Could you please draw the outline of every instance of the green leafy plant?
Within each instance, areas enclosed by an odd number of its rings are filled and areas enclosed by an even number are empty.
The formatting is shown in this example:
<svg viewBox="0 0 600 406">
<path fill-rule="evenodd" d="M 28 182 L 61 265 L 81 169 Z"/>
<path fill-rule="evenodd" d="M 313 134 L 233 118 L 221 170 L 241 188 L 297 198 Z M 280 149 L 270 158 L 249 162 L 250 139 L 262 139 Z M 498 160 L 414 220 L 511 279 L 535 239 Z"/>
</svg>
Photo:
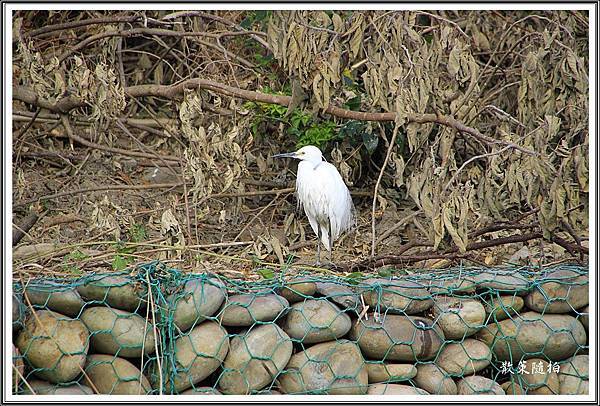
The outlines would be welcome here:
<svg viewBox="0 0 600 406">
<path fill-rule="evenodd" d="M 129 240 L 132 242 L 138 243 L 145 240 L 147 236 L 147 233 L 145 228 L 143 224 L 135 223 L 134 223 L 128 231 L 129 236 Z"/>
<path fill-rule="evenodd" d="M 275 276 L 274 272 L 272 269 L 266 268 L 261 268 L 256 271 L 263 279 L 273 279 Z"/>
<path fill-rule="evenodd" d="M 297 148 L 307 145 L 314 145 L 321 148 L 326 146 L 327 143 L 337 138 L 336 133 L 336 123 L 330 120 L 320 120 L 312 115 L 296 108 L 292 113 L 286 116 L 288 108 L 281 105 L 250 101 L 244 104 L 244 108 L 255 111 L 255 116 L 250 128 L 254 137 L 260 137 L 264 130 L 264 128 L 268 122 L 283 122 L 286 126 L 286 132 L 297 140 L 296 145 Z M 274 92 L 267 88 L 262 91 L 271 94 L 286 94 L 282 92 Z"/>
<path fill-rule="evenodd" d="M 111 264 L 113 270 L 118 271 L 125 269 L 128 265 L 134 261 L 133 257 L 131 255 L 136 251 L 136 247 L 126 246 L 123 242 L 119 241 L 114 245 L 116 253 Z"/>
<path fill-rule="evenodd" d="M 82 271 L 80 262 L 88 258 L 88 255 L 84 253 L 78 249 L 77 249 L 63 257 L 63 262 L 62 267 L 64 271 L 74 275 L 80 275 L 83 273 Z"/>
</svg>

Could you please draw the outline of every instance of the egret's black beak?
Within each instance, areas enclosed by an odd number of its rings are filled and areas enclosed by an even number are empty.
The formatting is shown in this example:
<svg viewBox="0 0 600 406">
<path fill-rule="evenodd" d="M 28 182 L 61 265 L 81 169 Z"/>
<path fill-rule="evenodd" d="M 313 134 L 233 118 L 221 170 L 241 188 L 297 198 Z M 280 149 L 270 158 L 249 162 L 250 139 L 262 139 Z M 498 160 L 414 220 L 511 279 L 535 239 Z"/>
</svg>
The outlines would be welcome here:
<svg viewBox="0 0 600 406">
<path fill-rule="evenodd" d="M 296 158 L 296 153 L 294 152 L 289 152 L 291 153 L 286 153 L 276 154 L 271 157 L 273 158 Z"/>
</svg>

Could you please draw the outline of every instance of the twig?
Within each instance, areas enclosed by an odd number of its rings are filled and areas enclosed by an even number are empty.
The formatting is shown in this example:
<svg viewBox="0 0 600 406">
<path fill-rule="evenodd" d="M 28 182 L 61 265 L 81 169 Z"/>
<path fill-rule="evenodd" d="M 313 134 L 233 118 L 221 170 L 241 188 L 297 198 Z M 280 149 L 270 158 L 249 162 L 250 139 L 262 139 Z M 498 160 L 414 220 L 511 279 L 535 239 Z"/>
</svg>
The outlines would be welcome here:
<svg viewBox="0 0 600 406">
<path fill-rule="evenodd" d="M 580 252 L 580 260 L 583 261 L 583 255 L 585 251 L 584 250 L 588 251 L 585 253 L 589 254 L 589 249 L 585 249 L 582 244 L 581 239 L 577 234 L 572 227 L 567 221 L 563 220 L 560 221 L 560 222 L 562 226 L 571 236 L 576 242 Z"/>
<path fill-rule="evenodd" d="M 170 183 L 168 184 L 159 184 L 137 185 L 106 185 L 97 187 L 78 189 L 70 191 L 61 192 L 49 195 L 47 195 L 21 201 L 15 202 L 13 206 L 18 207 L 30 204 L 38 201 L 55 199 L 61 197 L 98 191 L 119 190 L 139 190 L 154 189 L 173 188 L 183 185 L 180 183 Z"/>
<path fill-rule="evenodd" d="M 449 20 L 440 16 L 427 12 L 418 10 L 420 11 L 417 11 L 418 14 L 426 15 L 433 18 L 438 20 L 443 21 L 453 26 L 469 41 L 470 41 L 470 37 L 463 31 L 457 23 Z"/>
<path fill-rule="evenodd" d="M 480 155 L 474 156 L 472 157 L 463 163 L 460 168 L 456 171 L 452 177 L 446 184 L 443 190 L 445 192 L 448 188 L 454 181 L 460 172 L 470 163 L 478 159 L 479 159 L 496 155 L 500 154 L 505 151 L 512 148 L 510 147 L 512 146 L 507 146 L 497 151 Z"/>
<path fill-rule="evenodd" d="M 252 38 L 263 46 L 267 50 L 272 53 L 272 50 L 270 46 L 260 35 L 265 36 L 266 34 L 262 32 L 252 31 L 245 30 L 243 27 L 220 16 L 207 13 L 200 11 L 184 11 L 180 12 L 176 12 L 163 17 L 162 20 L 170 20 L 178 18 L 197 16 L 214 20 L 230 26 L 246 34 L 249 34 L 251 38 Z"/>
<path fill-rule="evenodd" d="M 117 23 L 129 22 L 130 23 L 141 20 L 142 16 L 128 16 L 124 17 L 118 16 L 114 17 L 104 17 L 87 19 L 46 26 L 26 33 L 27 36 L 34 37 L 47 33 L 55 31 L 60 31 L 90 25 Z"/>
<path fill-rule="evenodd" d="M 376 237 L 375 224 L 375 212 L 377 203 L 378 191 L 384 172 L 388 162 L 391 155 L 392 150 L 395 145 L 395 141 L 398 133 L 399 126 L 397 124 L 394 128 L 392 137 L 388 147 L 385 159 L 380 171 L 374 188 L 374 192 L 372 204 L 371 221 L 372 240 L 371 249 L 371 257 L 375 256 Z"/>
<path fill-rule="evenodd" d="M 419 210 L 417 211 L 412 213 L 402 219 L 388 229 L 377 238 L 376 245 L 378 245 L 396 230 L 404 225 L 422 212 L 423 211 Z"/>
<path fill-rule="evenodd" d="M 29 383 L 18 369 L 16 365 L 13 362 L 12 364 L 13 368 L 19 377 L 25 384 L 30 391 L 32 395 L 36 395 L 36 393 Z M 14 387 L 15 392 L 15 394 L 18 388 L 18 380 L 15 384 L 15 389 Z"/>
<path fill-rule="evenodd" d="M 146 153 L 105 146 L 89 141 L 75 134 L 72 129 L 66 116 L 61 116 L 61 121 L 70 139 L 88 147 L 108 152 L 117 153 L 122 155 L 146 158 L 155 160 L 158 156 L 161 161 L 178 161 L 178 158 L 173 156 L 164 156 L 153 153 Z"/>
</svg>

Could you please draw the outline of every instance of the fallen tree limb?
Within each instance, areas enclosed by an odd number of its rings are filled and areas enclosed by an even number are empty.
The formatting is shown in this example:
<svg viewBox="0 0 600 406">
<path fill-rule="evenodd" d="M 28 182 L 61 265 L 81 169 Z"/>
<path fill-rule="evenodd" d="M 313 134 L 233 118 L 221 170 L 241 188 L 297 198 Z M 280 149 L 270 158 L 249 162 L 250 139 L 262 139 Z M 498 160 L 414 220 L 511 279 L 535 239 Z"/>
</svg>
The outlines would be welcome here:
<svg viewBox="0 0 600 406">
<path fill-rule="evenodd" d="M 237 88 L 214 81 L 202 79 L 190 79 L 174 85 L 141 85 L 125 87 L 125 94 L 132 98 L 153 96 L 171 99 L 181 96 L 186 89 L 195 89 L 199 88 L 213 91 L 217 93 L 253 101 L 288 106 L 291 101 L 291 96 L 269 94 Z M 468 126 L 452 117 L 433 114 L 412 114 L 407 119 L 407 123 L 417 123 L 421 124 L 434 123 L 450 127 L 461 133 L 467 134 L 489 145 L 503 145 L 530 155 L 539 155 L 534 151 L 520 146 L 511 142 L 500 140 L 484 135 L 478 130 Z M 40 107 L 56 112 L 67 113 L 71 109 L 84 106 L 85 102 L 77 97 L 69 96 L 54 103 L 38 97 L 36 93 L 31 90 L 21 86 L 13 86 L 13 98 Z M 353 111 L 330 105 L 324 112 L 337 117 L 363 121 L 394 121 L 397 114 L 392 112 L 376 113 Z"/>
<path fill-rule="evenodd" d="M 543 237 L 542 232 L 534 232 L 525 234 L 499 238 L 472 243 L 467 246 L 465 253 L 460 253 L 458 247 L 447 250 L 443 252 L 433 251 L 428 251 L 412 255 L 383 255 L 354 264 L 349 265 L 350 270 L 357 269 L 363 269 L 369 267 L 377 268 L 385 265 L 404 264 L 418 262 L 433 259 L 456 259 L 465 257 L 469 251 L 473 251 L 481 249 L 513 243 L 525 242 L 534 239 L 538 239 Z M 417 245 L 412 245 L 411 248 Z"/>
<path fill-rule="evenodd" d="M 23 236 L 25 236 L 31 228 L 35 225 L 39 218 L 39 214 L 35 212 L 31 212 L 21 220 L 18 225 L 13 223 L 12 238 L 12 247 L 19 243 Z"/>
</svg>

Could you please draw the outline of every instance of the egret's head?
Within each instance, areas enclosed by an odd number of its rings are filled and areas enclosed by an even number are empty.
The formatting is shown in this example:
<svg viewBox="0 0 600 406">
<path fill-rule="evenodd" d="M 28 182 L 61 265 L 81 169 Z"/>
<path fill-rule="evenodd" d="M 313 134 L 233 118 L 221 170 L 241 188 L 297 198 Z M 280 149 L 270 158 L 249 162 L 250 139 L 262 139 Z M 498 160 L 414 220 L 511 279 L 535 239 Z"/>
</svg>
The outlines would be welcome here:
<svg viewBox="0 0 600 406">
<path fill-rule="evenodd" d="M 279 154 L 273 155 L 273 158 L 285 158 L 285 157 L 298 159 L 302 161 L 307 161 L 312 163 L 316 165 L 321 162 L 322 162 L 323 158 L 320 149 L 315 146 L 309 145 L 301 148 L 295 152 Z"/>
</svg>

